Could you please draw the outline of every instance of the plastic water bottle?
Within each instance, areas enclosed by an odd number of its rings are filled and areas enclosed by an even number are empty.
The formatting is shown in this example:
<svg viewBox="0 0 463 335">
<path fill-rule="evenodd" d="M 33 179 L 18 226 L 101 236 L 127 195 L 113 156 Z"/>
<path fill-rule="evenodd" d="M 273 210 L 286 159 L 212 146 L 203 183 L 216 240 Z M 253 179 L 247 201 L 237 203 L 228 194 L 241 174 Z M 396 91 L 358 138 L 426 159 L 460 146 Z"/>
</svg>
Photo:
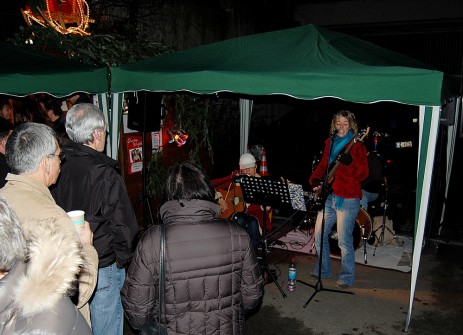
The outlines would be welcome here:
<svg viewBox="0 0 463 335">
<path fill-rule="evenodd" d="M 296 288 L 296 281 L 297 273 L 296 264 L 293 258 L 290 262 L 289 264 L 288 277 L 288 291 L 294 291 Z"/>
</svg>

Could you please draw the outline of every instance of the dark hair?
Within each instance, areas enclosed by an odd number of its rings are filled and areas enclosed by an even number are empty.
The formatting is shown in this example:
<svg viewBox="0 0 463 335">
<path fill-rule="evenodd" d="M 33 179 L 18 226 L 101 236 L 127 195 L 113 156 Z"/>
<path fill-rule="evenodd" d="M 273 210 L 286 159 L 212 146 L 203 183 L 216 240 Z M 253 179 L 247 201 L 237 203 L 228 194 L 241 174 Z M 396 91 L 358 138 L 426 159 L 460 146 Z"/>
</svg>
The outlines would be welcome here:
<svg viewBox="0 0 463 335">
<path fill-rule="evenodd" d="M 44 112 L 46 116 L 48 110 L 52 110 L 55 115 L 60 117 L 62 113 L 61 104 L 58 100 L 51 96 L 44 96 L 39 99 L 39 103 L 42 103 L 45 109 Z"/>
<path fill-rule="evenodd" d="M 215 202 L 215 191 L 209 179 L 201 168 L 197 166 L 194 163 L 187 161 L 176 164 L 169 169 L 164 194 L 164 201 L 175 200 L 203 200 Z"/>
<path fill-rule="evenodd" d="M 14 128 L 12 124 L 7 122 L 0 122 L 0 140 L 1 140 L 8 136 L 10 133 Z"/>
<path fill-rule="evenodd" d="M 45 119 L 44 114 L 38 102 L 30 97 L 26 97 L 21 99 L 17 113 L 21 117 L 17 124 L 19 123 L 32 122 L 41 123 L 45 123 Z"/>
<path fill-rule="evenodd" d="M 11 101 L 10 103 L 9 99 L 5 98 L 1 98 L 0 101 L 0 110 L 3 109 L 4 106 L 7 105 L 11 107 Z"/>
</svg>

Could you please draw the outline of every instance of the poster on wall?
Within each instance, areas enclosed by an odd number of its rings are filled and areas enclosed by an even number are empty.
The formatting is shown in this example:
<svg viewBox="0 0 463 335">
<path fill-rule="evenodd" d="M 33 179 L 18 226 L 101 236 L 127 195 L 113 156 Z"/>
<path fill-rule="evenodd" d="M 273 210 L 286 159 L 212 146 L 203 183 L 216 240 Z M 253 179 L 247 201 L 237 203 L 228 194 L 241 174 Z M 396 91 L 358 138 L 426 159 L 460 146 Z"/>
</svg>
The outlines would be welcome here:
<svg viewBox="0 0 463 335">
<path fill-rule="evenodd" d="M 161 148 L 161 132 L 159 131 L 157 132 L 152 132 L 152 152 L 154 153 L 160 150 Z"/>
<path fill-rule="evenodd" d="M 127 136 L 126 143 L 127 147 L 128 159 L 129 164 L 128 165 L 128 174 L 132 174 L 137 173 L 142 171 L 143 164 L 142 149 L 142 136 L 138 136 L 134 135 L 135 136 Z"/>
</svg>

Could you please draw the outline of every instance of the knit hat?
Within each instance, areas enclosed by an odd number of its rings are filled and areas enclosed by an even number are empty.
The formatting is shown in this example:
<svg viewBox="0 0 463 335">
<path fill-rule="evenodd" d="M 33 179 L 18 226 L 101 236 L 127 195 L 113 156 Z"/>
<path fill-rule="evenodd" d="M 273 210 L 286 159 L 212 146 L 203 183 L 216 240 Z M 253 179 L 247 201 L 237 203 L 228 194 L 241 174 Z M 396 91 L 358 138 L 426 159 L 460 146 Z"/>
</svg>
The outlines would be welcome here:
<svg viewBox="0 0 463 335">
<path fill-rule="evenodd" d="M 256 161 L 253 155 L 249 153 L 244 153 L 240 158 L 239 163 L 240 169 L 242 169 L 251 168 L 255 166 Z"/>
</svg>

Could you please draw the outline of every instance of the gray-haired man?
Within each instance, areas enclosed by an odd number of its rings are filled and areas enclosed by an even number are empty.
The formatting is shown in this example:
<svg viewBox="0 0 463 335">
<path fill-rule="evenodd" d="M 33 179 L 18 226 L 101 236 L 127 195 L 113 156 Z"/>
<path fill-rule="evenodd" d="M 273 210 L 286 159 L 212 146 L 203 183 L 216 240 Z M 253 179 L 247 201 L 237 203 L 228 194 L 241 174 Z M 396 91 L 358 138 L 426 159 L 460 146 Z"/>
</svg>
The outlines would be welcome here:
<svg viewBox="0 0 463 335">
<path fill-rule="evenodd" d="M 81 253 L 85 261 L 85 265 L 79 275 L 79 295 L 77 305 L 90 325 L 90 316 L 88 302 L 95 288 L 97 279 L 98 257 L 95 249 L 92 245 L 93 235 L 87 221 L 84 229 L 79 236 L 66 212 L 56 204 L 48 188 L 55 183 L 59 175 L 62 159 L 61 150 L 58 144 L 54 131 L 46 125 L 29 122 L 20 125 L 14 129 L 7 142 L 5 156 L 11 171 L 6 177 L 7 183 L 0 191 L 0 195 L 6 199 L 17 215 L 22 225 L 25 221 L 54 218 L 61 230 L 71 233 L 82 245 Z"/>
<path fill-rule="evenodd" d="M 125 278 L 125 269 L 130 263 L 132 259 L 135 240 L 138 232 L 138 226 L 134 212 L 127 194 L 125 184 L 115 168 L 118 162 L 103 154 L 106 141 L 106 124 L 103 113 L 94 105 L 87 103 L 81 103 L 73 106 L 68 112 L 66 118 L 66 131 L 70 140 L 63 142 L 63 151 L 66 156 L 66 164 L 63 165 L 59 181 L 51 191 L 58 204 L 66 210 L 80 209 L 85 211 L 85 217 L 90 223 L 91 228 L 94 233 L 94 244 L 99 256 L 99 268 L 97 289 L 90 303 L 93 331 L 95 335 L 104 335 L 108 334 L 123 335 L 123 311 L 121 302 L 120 291 Z"/>
</svg>

